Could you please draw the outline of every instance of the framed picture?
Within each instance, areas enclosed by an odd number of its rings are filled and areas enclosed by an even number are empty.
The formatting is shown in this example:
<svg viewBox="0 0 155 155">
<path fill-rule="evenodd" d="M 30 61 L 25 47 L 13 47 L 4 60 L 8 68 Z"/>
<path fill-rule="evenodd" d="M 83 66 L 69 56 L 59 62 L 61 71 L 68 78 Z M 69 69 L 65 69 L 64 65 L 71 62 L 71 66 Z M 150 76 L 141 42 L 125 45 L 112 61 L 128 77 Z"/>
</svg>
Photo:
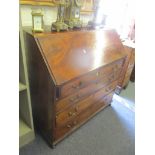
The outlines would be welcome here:
<svg viewBox="0 0 155 155">
<path fill-rule="evenodd" d="M 83 0 L 82 4 L 83 2 L 83 4 L 81 8 L 81 12 L 94 12 L 94 4 L 95 0 Z"/>
</svg>

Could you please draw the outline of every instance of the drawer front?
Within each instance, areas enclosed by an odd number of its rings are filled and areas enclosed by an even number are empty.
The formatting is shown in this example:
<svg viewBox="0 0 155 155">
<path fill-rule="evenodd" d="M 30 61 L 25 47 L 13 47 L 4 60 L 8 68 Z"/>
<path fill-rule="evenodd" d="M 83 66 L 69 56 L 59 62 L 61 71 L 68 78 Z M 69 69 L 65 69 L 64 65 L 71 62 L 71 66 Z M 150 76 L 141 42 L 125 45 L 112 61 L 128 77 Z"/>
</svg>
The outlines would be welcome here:
<svg viewBox="0 0 155 155">
<path fill-rule="evenodd" d="M 74 130 L 89 119 L 90 118 L 96 113 L 100 110 L 107 106 L 109 103 L 110 105 L 114 92 L 111 92 L 111 93 L 102 98 L 96 102 L 95 100 L 95 104 L 93 104 L 86 109 L 77 115 L 77 117 L 76 117 L 63 126 L 55 128 L 55 140 L 57 140 L 61 138 L 70 132 Z"/>
<path fill-rule="evenodd" d="M 76 103 L 80 101 L 86 97 L 86 96 L 90 95 L 96 91 L 100 89 L 110 83 L 118 79 L 119 75 L 120 75 L 120 71 L 116 73 L 113 73 L 111 76 L 107 77 L 104 78 L 99 80 L 92 84 L 91 84 L 88 86 L 80 90 L 76 93 L 56 102 L 56 112 L 60 112 L 67 108 L 68 107 L 75 104 Z"/>
<path fill-rule="evenodd" d="M 90 106 L 95 103 L 95 105 L 98 100 L 99 100 L 104 96 L 108 94 L 116 88 L 117 82 L 118 81 L 116 81 L 111 84 L 107 86 L 106 87 L 101 89 L 94 94 L 91 95 L 85 99 L 80 102 L 76 103 L 75 105 L 71 106 L 64 111 L 60 113 L 57 114 L 56 119 L 56 126 L 61 126 L 78 115 L 80 113 L 86 109 Z"/>
<path fill-rule="evenodd" d="M 103 67 L 91 72 L 87 75 L 85 75 L 68 83 L 63 86 L 62 87 L 60 91 L 60 98 L 66 97 L 67 96 L 71 94 L 76 92 L 82 88 L 86 87 L 87 86 L 93 82 L 106 76 L 108 76 L 114 72 L 119 71 L 117 70 L 121 70 L 123 64 L 123 60 L 125 59 L 122 59 L 109 65 L 105 67 Z"/>
</svg>

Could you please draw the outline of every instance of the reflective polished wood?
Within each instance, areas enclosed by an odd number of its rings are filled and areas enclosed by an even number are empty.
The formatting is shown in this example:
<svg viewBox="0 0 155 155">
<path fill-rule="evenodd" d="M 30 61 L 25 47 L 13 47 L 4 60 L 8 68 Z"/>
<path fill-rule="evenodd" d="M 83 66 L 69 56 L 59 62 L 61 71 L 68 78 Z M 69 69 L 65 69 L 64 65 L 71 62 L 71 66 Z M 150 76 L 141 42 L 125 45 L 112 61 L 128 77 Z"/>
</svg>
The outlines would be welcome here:
<svg viewBox="0 0 155 155">
<path fill-rule="evenodd" d="M 118 37 L 117 33 L 113 30 L 114 31 L 108 30 L 103 32 L 103 30 L 99 30 L 95 31 L 85 31 L 69 32 L 57 33 L 49 35 L 43 35 L 37 38 L 38 41 L 44 55 L 48 63 L 50 69 L 52 73 L 55 78 L 57 86 L 58 85 L 60 85 L 67 81 L 72 79 L 83 74 L 91 71 L 108 64 L 116 60 L 121 58 L 123 54 L 122 49 L 122 45 L 119 38 Z"/>
<path fill-rule="evenodd" d="M 52 33 L 47 32 L 39 34 L 33 34 L 28 31 L 25 32 L 25 41 L 27 46 L 28 66 L 30 84 L 33 109 L 34 121 L 36 126 L 45 138 L 52 146 L 56 144 L 87 121 L 97 113 L 106 107 L 111 103 L 114 92 L 120 78 L 120 75 L 125 61 L 126 55 L 123 51 L 123 46 L 117 33 L 113 30 L 105 30 L 101 29 L 99 30 L 85 30 L 68 32 Z"/>
</svg>

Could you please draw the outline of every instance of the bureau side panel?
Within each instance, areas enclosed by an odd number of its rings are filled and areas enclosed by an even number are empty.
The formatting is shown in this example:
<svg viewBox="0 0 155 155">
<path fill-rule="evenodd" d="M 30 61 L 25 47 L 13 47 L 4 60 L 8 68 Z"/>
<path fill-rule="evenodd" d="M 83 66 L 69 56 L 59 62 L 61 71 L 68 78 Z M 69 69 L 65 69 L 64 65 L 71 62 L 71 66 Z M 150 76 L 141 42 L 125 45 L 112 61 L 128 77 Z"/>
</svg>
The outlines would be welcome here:
<svg viewBox="0 0 155 155">
<path fill-rule="evenodd" d="M 124 46 L 124 54 L 125 52 L 127 56 L 125 60 L 124 66 L 122 70 L 122 72 L 120 76 L 122 78 L 119 79 L 118 86 L 122 87 L 121 88 L 121 89 L 126 86 L 127 86 L 128 81 L 129 83 L 129 77 L 127 81 L 126 77 L 128 73 L 128 71 L 130 67 L 129 67 L 131 64 L 133 69 L 134 61 L 133 54 L 134 56 L 133 48 L 127 47 L 129 46 Z"/>
<path fill-rule="evenodd" d="M 29 75 L 30 87 L 32 102 L 32 106 L 34 122 L 36 129 L 41 132 L 46 139 L 52 144 L 53 142 L 53 131 L 55 123 L 54 119 L 55 113 L 54 101 L 55 95 L 55 87 L 54 82 L 51 77 L 46 65 L 46 64 L 35 40 L 34 37 L 26 33 L 25 34 L 25 39 L 27 50 L 27 58 L 28 69 Z"/>
</svg>

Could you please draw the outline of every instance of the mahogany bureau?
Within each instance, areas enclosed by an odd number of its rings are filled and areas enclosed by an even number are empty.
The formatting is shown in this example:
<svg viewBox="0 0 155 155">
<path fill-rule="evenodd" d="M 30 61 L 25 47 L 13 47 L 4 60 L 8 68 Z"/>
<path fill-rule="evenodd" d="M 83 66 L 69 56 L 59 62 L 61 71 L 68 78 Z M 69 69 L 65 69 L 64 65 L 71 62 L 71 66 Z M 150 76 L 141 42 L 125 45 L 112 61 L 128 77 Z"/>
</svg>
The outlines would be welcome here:
<svg viewBox="0 0 155 155">
<path fill-rule="evenodd" d="M 33 110 L 34 122 L 36 126 L 51 146 L 55 145 L 97 113 L 106 107 L 111 103 L 114 92 L 117 85 L 124 62 L 126 56 L 123 51 L 123 47 L 118 35 L 114 30 L 99 30 L 94 30 L 86 31 L 88 30 L 55 33 L 47 32 L 39 34 L 33 34 L 25 30 L 25 40 L 27 48 L 28 67 Z"/>
</svg>

